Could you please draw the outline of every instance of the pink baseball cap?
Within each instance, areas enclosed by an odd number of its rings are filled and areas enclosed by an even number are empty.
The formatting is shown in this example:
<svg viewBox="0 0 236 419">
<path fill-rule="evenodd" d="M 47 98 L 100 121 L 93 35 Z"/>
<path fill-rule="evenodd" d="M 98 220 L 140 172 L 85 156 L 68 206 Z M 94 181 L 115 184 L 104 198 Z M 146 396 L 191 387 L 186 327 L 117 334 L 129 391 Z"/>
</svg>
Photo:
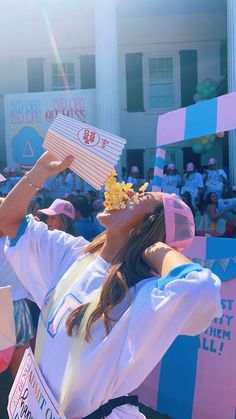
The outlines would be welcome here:
<svg viewBox="0 0 236 419">
<path fill-rule="evenodd" d="M 72 203 L 68 201 L 61 199 L 56 199 L 51 205 L 50 207 L 43 209 L 38 210 L 38 213 L 42 213 L 49 216 L 54 215 L 59 215 L 63 214 L 67 216 L 72 219 L 75 219 L 75 209 Z"/>
<path fill-rule="evenodd" d="M 208 162 L 208 165 L 213 165 L 217 164 L 217 160 L 214 158 L 210 158 Z"/>
<path fill-rule="evenodd" d="M 188 164 L 187 162 L 186 169 L 187 173 L 188 171 L 192 171 L 196 168 L 195 167 L 194 163 L 190 162 Z"/>
<path fill-rule="evenodd" d="M 175 165 L 173 163 L 169 163 L 171 164 L 168 164 L 167 169 L 170 170 L 174 170 L 175 169 Z"/>
<path fill-rule="evenodd" d="M 165 242 L 170 246 L 177 249 L 177 250 L 182 251 L 189 247 L 195 235 L 195 225 L 193 215 L 191 209 L 181 200 L 174 194 L 170 194 L 162 193 L 164 212 L 165 222 L 166 238 Z"/>
</svg>

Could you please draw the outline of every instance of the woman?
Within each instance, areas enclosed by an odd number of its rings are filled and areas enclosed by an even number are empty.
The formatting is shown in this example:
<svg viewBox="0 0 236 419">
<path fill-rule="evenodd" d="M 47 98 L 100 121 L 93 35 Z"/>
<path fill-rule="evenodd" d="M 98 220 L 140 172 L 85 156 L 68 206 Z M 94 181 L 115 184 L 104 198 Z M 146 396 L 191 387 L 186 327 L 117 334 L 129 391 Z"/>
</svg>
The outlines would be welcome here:
<svg viewBox="0 0 236 419">
<path fill-rule="evenodd" d="M 197 234 L 200 235 L 210 234 L 208 235 L 219 237 L 224 235 L 226 231 L 226 225 L 227 221 L 225 217 L 226 213 L 231 211 L 230 207 L 226 207 L 221 212 L 218 207 L 218 195 L 214 192 L 210 192 L 207 196 L 205 202 L 205 210 L 200 222 L 197 228 Z"/>
<path fill-rule="evenodd" d="M 130 170 L 129 175 L 127 181 L 127 182 L 132 184 L 133 186 L 133 188 L 136 192 L 139 188 L 141 183 L 141 181 L 139 177 L 139 170 L 138 166 L 135 165 L 130 168 Z"/>
<path fill-rule="evenodd" d="M 217 161 L 214 157 L 209 159 L 208 164 L 208 168 L 205 173 L 204 178 L 205 193 L 204 194 L 205 200 L 209 193 L 214 192 L 217 196 L 219 200 L 222 196 L 223 190 L 226 185 L 227 187 L 228 181 L 228 179 L 226 174 L 224 170 L 222 169 L 218 169 L 218 165 Z"/>
<path fill-rule="evenodd" d="M 190 208 L 193 215 L 194 218 L 195 216 L 195 210 L 192 203 L 192 197 L 190 193 L 191 192 L 185 191 L 182 196 L 182 199 L 189 207 Z"/>
<path fill-rule="evenodd" d="M 195 264 L 172 247 L 185 248 L 193 238 L 194 224 L 190 209 L 176 197 L 157 193 L 144 193 L 139 196 L 139 205 L 136 194 L 122 203 L 123 210 L 105 210 L 99 214 L 99 221 L 107 230 L 90 243 L 81 237 L 75 238 L 60 231 L 50 231 L 41 223 L 36 223 L 32 217 L 25 218 L 25 211 L 33 193 L 51 175 L 65 169 L 74 159 L 70 156 L 61 163 L 46 152 L 29 173 L 10 193 L 0 210 L 0 227 L 13 238 L 7 252 L 8 257 L 18 274 L 42 309 L 41 331 L 37 339 L 36 357 L 42 372 L 51 390 L 65 412 L 67 418 L 84 418 L 100 408 L 98 417 L 103 417 L 106 410 L 110 419 L 127 419 L 144 417 L 133 404 L 137 404 L 133 399 L 122 397 L 137 388 L 160 360 L 178 334 L 196 335 L 206 329 L 213 318 L 221 315 L 220 292 L 220 281 L 215 275 Z M 19 257 L 23 251 L 31 253 L 27 264 Z M 22 195 L 24 199 L 17 203 Z"/>
<path fill-rule="evenodd" d="M 50 206 L 50 207 L 38 210 L 38 214 L 43 214 L 47 216 L 46 221 L 45 221 L 48 226 L 48 230 L 53 230 L 57 229 L 73 235 L 75 234 L 73 221 L 75 218 L 75 209 L 72 203 L 68 201 L 61 199 L 56 199 Z"/>
<path fill-rule="evenodd" d="M 191 195 L 192 204 L 195 209 L 200 201 L 200 198 L 203 191 L 203 178 L 201 174 L 195 170 L 195 166 L 193 162 L 189 162 L 186 166 L 186 172 L 184 175 L 184 184 L 182 188 L 181 187 L 181 192 L 182 196 L 185 192 L 189 192 Z"/>
<path fill-rule="evenodd" d="M 169 163 L 166 169 L 166 174 L 163 175 L 162 179 L 161 188 L 162 192 L 169 193 L 174 193 L 177 195 L 179 195 L 179 190 L 181 182 L 181 180 L 179 174 L 178 174 L 174 164 L 173 163 Z"/>
</svg>

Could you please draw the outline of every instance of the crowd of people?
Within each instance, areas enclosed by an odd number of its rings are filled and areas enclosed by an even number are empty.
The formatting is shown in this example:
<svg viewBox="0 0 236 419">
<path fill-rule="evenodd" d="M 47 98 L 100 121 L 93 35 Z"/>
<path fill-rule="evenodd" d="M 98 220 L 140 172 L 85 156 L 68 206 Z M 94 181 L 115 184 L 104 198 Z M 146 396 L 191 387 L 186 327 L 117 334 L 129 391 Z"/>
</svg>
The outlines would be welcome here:
<svg viewBox="0 0 236 419">
<path fill-rule="evenodd" d="M 236 185 L 229 185 L 228 177 L 226 173 L 223 169 L 218 168 L 217 161 L 215 158 L 210 158 L 207 166 L 203 168 L 202 172 L 197 170 L 193 162 L 187 163 L 184 174 L 181 178 L 173 164 L 167 165 L 165 174 L 162 179 L 162 191 L 170 193 L 175 193 L 183 199 L 191 209 L 195 218 L 196 231 L 196 235 L 202 235 L 222 237 L 236 237 Z"/>
<path fill-rule="evenodd" d="M 230 185 L 225 171 L 218 167 L 216 158 L 209 158 L 208 165 L 198 170 L 193 162 L 188 162 L 182 175 L 177 170 L 173 162 L 165 166 L 162 180 L 161 191 L 167 193 L 174 193 L 183 200 L 191 209 L 195 219 L 195 235 L 205 235 L 221 237 L 236 237 L 236 185 Z M 27 211 L 47 223 L 50 229 L 58 228 L 76 236 L 83 235 L 86 239 L 90 240 L 96 236 L 102 231 L 102 227 L 97 221 L 96 215 L 103 210 L 104 190 L 98 192 L 74 173 L 68 169 L 57 175 L 49 177 L 41 189 L 34 197 Z M 152 191 L 154 172 L 154 168 L 149 168 L 145 179 L 141 179 L 138 166 L 134 164 L 127 175 L 127 170 L 123 167 L 121 180 L 132 184 L 136 192 L 145 181 L 149 183 L 148 191 Z M 5 197 L 21 178 L 16 169 L 5 168 L 3 173 L 6 180 L 0 183 L 0 195 Z M 65 210 L 63 213 L 63 205 L 56 199 L 61 199 L 71 202 L 74 208 L 72 217 Z M 56 219 L 61 221 L 57 223 Z"/>
<path fill-rule="evenodd" d="M 193 162 L 187 162 L 184 173 L 180 174 L 176 168 L 174 163 L 170 163 L 164 167 L 161 186 L 162 192 L 175 194 L 183 200 L 190 208 L 193 214 L 195 221 L 195 234 L 199 235 L 236 238 L 236 185 L 230 185 L 226 172 L 222 169 L 218 167 L 217 160 L 213 157 L 208 160 L 208 165 L 197 169 Z M 137 189 L 142 181 L 139 178 L 139 170 L 137 166 L 132 166 L 127 182 L 135 182 Z M 150 191 L 152 188 L 154 171 L 151 167 L 148 171 L 146 179 L 150 185 Z"/>
</svg>

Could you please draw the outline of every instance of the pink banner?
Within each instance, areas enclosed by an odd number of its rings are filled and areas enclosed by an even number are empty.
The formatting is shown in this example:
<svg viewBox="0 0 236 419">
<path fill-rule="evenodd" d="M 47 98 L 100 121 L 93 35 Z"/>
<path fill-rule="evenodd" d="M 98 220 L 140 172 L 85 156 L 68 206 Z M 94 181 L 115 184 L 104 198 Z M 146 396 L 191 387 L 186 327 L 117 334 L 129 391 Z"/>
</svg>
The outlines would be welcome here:
<svg viewBox="0 0 236 419">
<path fill-rule="evenodd" d="M 160 116 L 157 125 L 157 146 L 161 146 L 164 145 L 169 144 L 176 141 L 181 141 L 184 139 L 185 125 L 186 112 L 186 108 L 182 108 Z"/>
<path fill-rule="evenodd" d="M 232 280 L 222 283 L 222 300 L 223 314 L 221 318 L 213 321 L 211 325 L 204 333 L 200 335 L 200 348 L 198 354 L 197 372 L 195 386 L 195 390 L 193 406 L 192 419 L 235 419 L 236 397 L 236 364 L 235 359 L 236 337 L 236 277 Z"/>
<path fill-rule="evenodd" d="M 142 402 L 158 410 L 161 408 L 161 412 L 177 419 L 235 419 L 236 415 L 236 364 L 235 359 L 236 337 L 236 276 L 228 281 L 222 282 L 222 300 L 223 316 L 219 319 L 214 319 L 206 331 L 199 336 L 199 347 L 197 350 L 197 358 L 193 356 L 195 375 L 192 382 L 186 382 L 178 381 L 179 388 L 192 388 L 193 394 L 193 398 L 190 394 L 185 394 L 184 400 L 184 404 L 176 403 L 176 411 L 173 402 L 176 398 L 176 395 L 171 388 L 166 388 L 166 392 L 160 391 L 162 384 L 162 378 L 165 382 L 166 377 L 174 376 L 175 365 L 179 365 L 179 354 L 171 349 L 172 357 L 171 364 L 166 363 L 166 355 L 136 392 Z M 182 376 L 187 377 L 184 367 L 182 367 Z M 185 349 L 178 344 L 178 349 L 181 353 Z M 182 345 L 187 344 L 184 339 Z M 196 339 L 190 337 L 187 339 Z M 168 357 L 170 360 L 170 353 Z"/>
<path fill-rule="evenodd" d="M 236 92 L 233 92 L 226 95 L 220 96 L 217 99 L 217 129 L 216 131 L 217 133 L 234 129 L 236 125 L 234 109 L 236 108 Z"/>
</svg>

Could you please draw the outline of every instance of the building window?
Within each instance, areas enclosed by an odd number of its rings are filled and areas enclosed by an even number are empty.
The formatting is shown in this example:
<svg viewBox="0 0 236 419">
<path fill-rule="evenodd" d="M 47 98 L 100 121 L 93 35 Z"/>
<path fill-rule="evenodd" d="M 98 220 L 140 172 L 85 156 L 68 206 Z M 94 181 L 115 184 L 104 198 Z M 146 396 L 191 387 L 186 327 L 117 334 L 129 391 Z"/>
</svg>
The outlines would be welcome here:
<svg viewBox="0 0 236 419">
<path fill-rule="evenodd" d="M 80 83 L 81 89 L 92 89 L 96 87 L 96 83 L 95 62 L 95 56 L 93 55 L 84 55 L 80 56 Z"/>
<path fill-rule="evenodd" d="M 53 63 L 51 67 L 52 73 L 52 90 L 71 90 L 75 89 L 75 67 L 74 63 L 63 63 L 59 64 L 57 63 Z"/>
<path fill-rule="evenodd" d="M 43 92 L 44 90 L 44 59 L 42 58 L 37 57 L 35 58 L 28 58 L 27 61 L 27 70 L 28 88 L 28 92 Z"/>
<path fill-rule="evenodd" d="M 156 57 L 148 59 L 148 78 L 149 84 L 148 88 L 149 109 L 153 110 L 156 109 L 165 109 L 174 108 L 175 104 L 175 99 L 174 76 L 173 61 L 173 57 Z"/>
<path fill-rule="evenodd" d="M 126 75 L 126 83 L 127 105 L 127 112 L 144 112 L 144 106 L 143 83 L 143 55 L 140 51 L 140 53 L 128 53 L 125 55 Z"/>
</svg>

